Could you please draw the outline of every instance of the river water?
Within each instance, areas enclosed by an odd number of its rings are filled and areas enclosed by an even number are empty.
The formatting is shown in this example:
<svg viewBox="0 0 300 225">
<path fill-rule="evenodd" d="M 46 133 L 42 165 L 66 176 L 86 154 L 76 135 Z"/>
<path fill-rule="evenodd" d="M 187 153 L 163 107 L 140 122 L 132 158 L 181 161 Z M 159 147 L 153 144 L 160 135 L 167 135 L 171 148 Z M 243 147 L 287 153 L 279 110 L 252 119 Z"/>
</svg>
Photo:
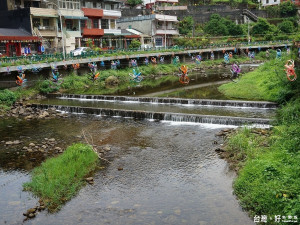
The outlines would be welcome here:
<svg viewBox="0 0 300 225">
<path fill-rule="evenodd" d="M 229 170 L 226 162 L 218 157 L 214 150 L 216 146 L 213 141 L 222 142 L 215 135 L 222 127 L 218 125 L 186 125 L 179 123 L 170 123 L 154 122 L 117 118 L 102 118 L 93 116 L 84 115 L 55 119 L 26 121 L 14 119 L 2 120 L 0 124 L 1 141 L 20 140 L 24 142 L 19 146 L 6 147 L 2 141 L 0 147 L 0 224 L 21 224 L 24 218 L 22 213 L 37 204 L 37 199 L 29 193 L 22 191 L 22 184 L 30 179 L 30 171 L 45 159 L 44 155 L 37 156 L 25 153 L 19 150 L 30 142 L 39 143 L 46 138 L 55 138 L 58 142 L 58 146 L 65 147 L 74 142 L 82 141 L 81 130 L 86 130 L 93 138 L 93 143 L 99 147 L 110 146 L 111 150 L 106 156 L 111 163 L 104 165 L 102 169 L 96 172 L 94 176 L 95 183 L 82 188 L 78 195 L 68 202 L 58 213 L 50 214 L 45 211 L 38 214 L 36 218 L 23 223 L 28 224 L 173 224 L 229 224 L 253 224 L 247 213 L 242 210 L 232 192 L 232 184 L 235 174 Z"/>
</svg>

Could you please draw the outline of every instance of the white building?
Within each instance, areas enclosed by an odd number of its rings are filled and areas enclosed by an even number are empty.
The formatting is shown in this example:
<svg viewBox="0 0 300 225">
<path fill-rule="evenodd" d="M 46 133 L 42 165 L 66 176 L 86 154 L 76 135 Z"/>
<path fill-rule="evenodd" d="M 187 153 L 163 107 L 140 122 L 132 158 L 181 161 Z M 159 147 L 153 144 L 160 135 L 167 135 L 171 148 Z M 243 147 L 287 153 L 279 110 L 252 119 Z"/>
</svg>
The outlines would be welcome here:
<svg viewBox="0 0 300 225">
<path fill-rule="evenodd" d="M 117 21 L 117 25 L 123 29 L 134 29 L 142 33 L 151 37 L 151 45 L 155 47 L 171 46 L 173 43 L 173 37 L 178 36 L 179 34 L 176 24 L 178 23 L 177 16 L 164 15 L 158 14 L 154 14 L 150 15 L 124 18 L 122 18 Z"/>
<path fill-rule="evenodd" d="M 280 0 L 258 0 L 261 4 L 262 7 L 271 6 L 275 5 L 279 5 L 280 4 Z"/>
</svg>

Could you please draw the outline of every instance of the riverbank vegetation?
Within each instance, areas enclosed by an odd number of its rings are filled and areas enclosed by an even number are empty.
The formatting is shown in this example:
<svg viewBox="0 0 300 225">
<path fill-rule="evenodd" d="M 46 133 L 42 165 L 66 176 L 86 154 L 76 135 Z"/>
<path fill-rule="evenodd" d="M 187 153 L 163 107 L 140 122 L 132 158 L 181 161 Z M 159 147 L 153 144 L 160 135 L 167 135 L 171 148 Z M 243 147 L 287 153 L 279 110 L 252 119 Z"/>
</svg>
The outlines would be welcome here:
<svg viewBox="0 0 300 225">
<path fill-rule="evenodd" d="M 291 215 L 294 222 L 294 216 L 300 217 L 300 166 L 299 162 L 300 158 L 300 84 L 299 79 L 293 82 L 288 81 L 283 70 L 287 58 L 277 59 L 272 60 L 262 66 L 257 70 L 245 75 L 238 84 L 226 84 L 221 86 L 220 90 L 228 96 L 246 99 L 273 100 L 281 104 L 275 121 L 271 130 L 263 133 L 259 132 L 254 129 L 243 128 L 238 130 L 228 138 L 224 155 L 234 166 L 238 171 L 238 176 L 234 183 L 234 191 L 241 203 L 242 207 L 249 211 L 251 216 L 258 215 L 267 215 L 268 219 L 268 224 L 280 224 L 274 222 L 274 215 L 279 215 L 287 217 Z M 271 216 L 273 221 L 269 221 Z"/>
<path fill-rule="evenodd" d="M 59 210 L 64 203 L 72 198 L 80 189 L 85 182 L 83 178 L 96 169 L 98 161 L 98 157 L 90 145 L 82 144 L 73 144 L 72 146 L 68 147 L 63 154 L 47 160 L 40 166 L 34 169 L 32 173 L 32 180 L 29 182 L 24 184 L 24 189 L 32 192 L 43 201 L 51 212 Z"/>
</svg>

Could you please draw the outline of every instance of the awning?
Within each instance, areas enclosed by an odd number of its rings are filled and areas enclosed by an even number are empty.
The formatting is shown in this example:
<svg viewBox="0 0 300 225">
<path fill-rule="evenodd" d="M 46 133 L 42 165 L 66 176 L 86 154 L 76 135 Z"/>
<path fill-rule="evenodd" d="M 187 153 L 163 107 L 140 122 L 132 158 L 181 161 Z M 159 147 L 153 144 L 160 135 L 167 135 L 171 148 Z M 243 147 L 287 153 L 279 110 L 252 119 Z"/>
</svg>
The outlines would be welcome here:
<svg viewBox="0 0 300 225">
<path fill-rule="evenodd" d="M 74 16 L 64 16 L 65 19 L 74 19 L 83 20 L 87 20 L 88 18 L 88 17 Z"/>
<path fill-rule="evenodd" d="M 123 37 L 128 38 L 140 38 L 142 36 L 138 35 L 126 35 Z"/>
<path fill-rule="evenodd" d="M 2 40 L 9 41 L 41 41 L 43 40 L 36 36 L 0 36 L 0 41 L 4 41 Z"/>
<path fill-rule="evenodd" d="M 32 16 L 39 17 L 50 17 L 55 18 L 59 16 L 57 15 L 48 15 L 36 14 L 32 14 Z"/>
</svg>

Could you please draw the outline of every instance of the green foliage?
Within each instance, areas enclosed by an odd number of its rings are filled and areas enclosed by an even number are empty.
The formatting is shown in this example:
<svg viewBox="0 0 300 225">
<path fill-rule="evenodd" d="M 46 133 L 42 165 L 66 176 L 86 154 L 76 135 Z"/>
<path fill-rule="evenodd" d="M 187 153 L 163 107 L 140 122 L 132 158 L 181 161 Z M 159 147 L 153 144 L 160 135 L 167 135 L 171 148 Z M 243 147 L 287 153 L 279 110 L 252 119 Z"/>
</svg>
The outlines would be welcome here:
<svg viewBox="0 0 300 225">
<path fill-rule="evenodd" d="M 56 84 L 55 84 L 50 80 L 46 80 L 42 81 L 40 85 L 39 90 L 42 94 L 46 94 L 58 91 L 59 90 L 59 86 Z"/>
<path fill-rule="evenodd" d="M 270 6 L 266 7 L 266 10 L 269 17 L 279 17 L 280 13 L 279 10 L 279 6 L 275 5 Z"/>
<path fill-rule="evenodd" d="M 281 2 L 279 6 L 280 15 L 283 17 L 291 17 L 296 16 L 297 12 L 297 8 L 295 4 L 290 1 L 285 1 L 287 2 Z"/>
<path fill-rule="evenodd" d="M 127 0 L 126 4 L 131 5 L 129 6 L 133 7 L 139 4 L 142 4 L 144 2 L 141 0 Z"/>
<path fill-rule="evenodd" d="M 83 178 L 96 168 L 98 159 L 97 154 L 93 151 L 91 146 L 84 144 L 74 144 L 66 149 L 66 150 L 62 155 L 47 160 L 40 166 L 34 169 L 32 173 L 32 180 L 29 182 L 24 184 L 24 189 L 32 191 L 37 196 L 41 198 L 47 205 L 50 211 L 56 211 L 61 208 L 62 204 L 72 198 L 79 190 L 84 183 Z"/>
<path fill-rule="evenodd" d="M 138 40 L 134 39 L 135 40 L 132 40 L 129 46 L 130 49 L 136 49 L 140 48 L 141 44 L 142 43 Z"/>
<path fill-rule="evenodd" d="M 251 32 L 252 35 L 259 35 L 263 34 L 274 33 L 274 29 L 275 29 L 273 25 L 270 24 L 267 20 L 263 18 L 259 18 L 258 22 L 252 27 Z"/>
<path fill-rule="evenodd" d="M 186 16 L 188 17 L 184 17 L 179 23 L 179 28 L 178 26 L 179 32 L 180 34 L 185 35 L 192 34 L 193 31 L 194 21 L 192 16 Z"/>
<path fill-rule="evenodd" d="M 0 90 L 0 105 L 3 105 L 10 106 L 17 100 L 17 96 L 16 93 L 13 92 L 7 89 L 3 90 Z"/>
<path fill-rule="evenodd" d="M 236 98 L 252 100 L 264 100 L 273 101 L 281 103 L 287 101 L 297 94 L 300 87 L 299 82 L 289 82 L 286 76 L 284 69 L 284 64 L 288 58 L 283 56 L 282 60 L 275 59 L 275 52 L 273 49 L 270 53 L 270 58 L 274 58 L 270 61 L 265 63 L 257 69 L 243 76 L 238 83 L 229 83 L 222 86 L 218 89 L 228 97 Z"/>
<path fill-rule="evenodd" d="M 212 14 L 210 18 L 210 21 L 206 23 L 204 27 L 204 31 L 208 34 L 217 36 L 220 35 L 224 36 L 231 35 L 241 35 L 244 33 L 242 28 L 240 25 L 236 25 L 235 23 L 228 19 L 222 17 L 218 14 Z"/>
<path fill-rule="evenodd" d="M 292 21 L 288 20 L 285 20 L 279 24 L 278 25 L 279 30 L 285 33 L 293 33 L 294 31 L 294 25 Z"/>
</svg>

